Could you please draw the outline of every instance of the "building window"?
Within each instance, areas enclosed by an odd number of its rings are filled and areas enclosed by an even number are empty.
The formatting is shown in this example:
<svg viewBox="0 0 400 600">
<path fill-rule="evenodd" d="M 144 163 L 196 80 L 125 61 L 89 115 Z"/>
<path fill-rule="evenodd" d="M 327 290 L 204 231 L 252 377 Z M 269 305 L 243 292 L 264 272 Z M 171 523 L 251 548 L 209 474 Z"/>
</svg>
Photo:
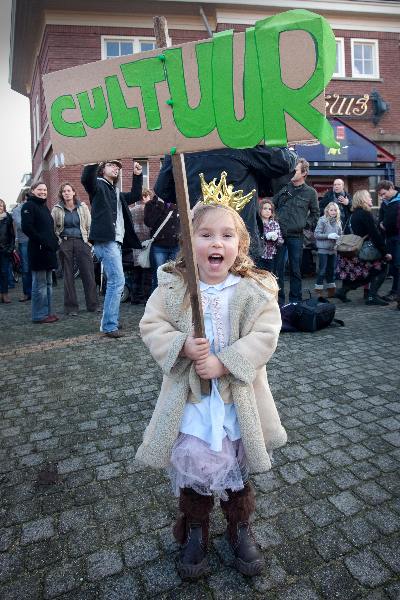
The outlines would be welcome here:
<svg viewBox="0 0 400 600">
<path fill-rule="evenodd" d="M 336 38 L 336 65 L 335 70 L 332 77 L 345 77 L 345 65 L 344 42 L 344 38 Z"/>
<path fill-rule="evenodd" d="M 146 37 L 125 37 L 121 36 L 115 37 L 102 36 L 102 59 L 107 59 L 119 57 L 152 50 L 156 47 L 156 42 L 154 38 Z"/>
<path fill-rule="evenodd" d="M 35 101 L 33 105 L 32 114 L 32 122 L 33 144 L 33 150 L 35 150 L 40 140 L 40 114 L 39 101 L 39 97 L 37 94 Z"/>
<path fill-rule="evenodd" d="M 352 77 L 355 78 L 371 79 L 375 78 L 379 78 L 379 64 L 378 41 L 374 40 L 352 39 L 351 44 L 352 70 Z"/>
</svg>

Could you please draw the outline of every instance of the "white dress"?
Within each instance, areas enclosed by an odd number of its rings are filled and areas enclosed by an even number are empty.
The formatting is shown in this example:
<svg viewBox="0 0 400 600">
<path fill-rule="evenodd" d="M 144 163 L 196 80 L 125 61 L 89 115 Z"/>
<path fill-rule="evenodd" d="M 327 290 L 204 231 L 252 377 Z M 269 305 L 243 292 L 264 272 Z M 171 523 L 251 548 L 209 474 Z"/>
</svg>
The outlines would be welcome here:
<svg viewBox="0 0 400 600">
<path fill-rule="evenodd" d="M 180 488 L 189 487 L 204 495 L 215 494 L 226 500 L 226 488 L 235 491 L 243 488 L 248 476 L 248 471 L 238 422 L 234 404 L 224 403 L 218 390 L 218 379 L 212 379 L 210 394 L 202 396 L 201 402 L 186 404 L 178 438 L 172 450 L 169 473 L 175 495 L 179 495 Z M 230 274 L 221 284 L 211 285 L 200 282 L 206 336 L 210 343 L 211 352 L 216 353 L 226 347 L 230 338 L 229 303 L 235 291 L 235 287 L 241 278 Z"/>
</svg>

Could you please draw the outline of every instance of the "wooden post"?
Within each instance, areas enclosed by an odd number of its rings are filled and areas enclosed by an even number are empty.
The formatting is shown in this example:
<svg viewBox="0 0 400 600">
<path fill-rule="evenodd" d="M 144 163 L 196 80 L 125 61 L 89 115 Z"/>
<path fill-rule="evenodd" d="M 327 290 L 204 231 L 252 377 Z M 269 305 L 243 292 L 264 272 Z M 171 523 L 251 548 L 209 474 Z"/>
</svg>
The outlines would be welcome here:
<svg viewBox="0 0 400 600">
<path fill-rule="evenodd" d="M 172 163 L 176 194 L 177 204 L 179 213 L 181 232 L 183 243 L 183 250 L 186 266 L 187 282 L 190 299 L 194 329 L 194 337 L 205 338 L 205 333 L 199 284 L 197 263 L 193 246 L 193 235 L 191 214 L 184 158 L 184 154 L 179 152 L 172 155 Z M 168 30 L 166 18 L 161 16 L 156 16 L 153 19 L 157 48 L 163 48 L 167 46 L 168 36 Z M 210 393 L 210 384 L 208 380 L 201 380 L 201 390 L 204 395 Z"/>
</svg>

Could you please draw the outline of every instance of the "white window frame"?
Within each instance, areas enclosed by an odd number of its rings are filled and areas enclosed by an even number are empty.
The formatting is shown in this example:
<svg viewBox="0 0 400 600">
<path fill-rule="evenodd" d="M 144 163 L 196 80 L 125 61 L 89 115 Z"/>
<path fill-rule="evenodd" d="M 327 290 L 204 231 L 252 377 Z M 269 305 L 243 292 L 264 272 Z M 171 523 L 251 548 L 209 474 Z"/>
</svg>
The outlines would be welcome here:
<svg viewBox="0 0 400 600">
<path fill-rule="evenodd" d="M 137 159 L 137 162 L 142 165 L 143 179 L 143 183 L 142 188 L 145 189 L 149 189 L 149 162 L 147 158 L 142 158 L 144 159 Z M 145 168 L 146 170 L 146 176 L 144 173 Z"/>
<path fill-rule="evenodd" d="M 40 141 L 40 110 L 39 95 L 37 95 L 32 109 L 32 122 L 33 144 L 33 153 Z"/>
<path fill-rule="evenodd" d="M 338 62 L 339 70 L 338 72 L 334 72 L 332 77 L 336 77 L 337 78 L 341 77 L 345 77 L 345 55 L 344 38 L 335 38 L 338 50 Z"/>
<path fill-rule="evenodd" d="M 141 52 L 140 46 L 140 42 L 156 42 L 155 36 L 135 36 L 101 35 L 101 60 L 107 60 L 106 42 L 110 41 L 125 42 L 132 42 L 133 46 L 133 54 Z"/>
<path fill-rule="evenodd" d="M 352 78 L 357 79 L 380 79 L 379 66 L 379 47 L 378 40 L 357 38 L 351 38 L 351 54 L 352 74 Z M 371 45 L 373 49 L 372 53 L 373 57 L 373 62 L 374 70 L 373 74 L 358 74 L 355 72 L 354 51 L 354 46 L 358 43 Z"/>
</svg>

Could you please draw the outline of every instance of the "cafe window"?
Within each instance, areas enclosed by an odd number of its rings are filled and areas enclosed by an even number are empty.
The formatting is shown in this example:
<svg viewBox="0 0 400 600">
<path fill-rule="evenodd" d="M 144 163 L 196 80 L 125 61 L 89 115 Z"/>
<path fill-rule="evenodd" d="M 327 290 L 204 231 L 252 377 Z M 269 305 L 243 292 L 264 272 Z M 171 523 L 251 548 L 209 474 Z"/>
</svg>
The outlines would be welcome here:
<svg viewBox="0 0 400 600">
<path fill-rule="evenodd" d="M 336 38 L 336 63 L 335 70 L 332 77 L 345 77 L 345 65 L 344 42 L 344 38 Z"/>
<path fill-rule="evenodd" d="M 102 59 L 107 59 L 119 57 L 152 50 L 156 47 L 156 42 L 154 38 L 150 37 L 136 37 L 114 36 L 115 37 L 102 36 Z"/>
<path fill-rule="evenodd" d="M 362 79 L 374 79 L 379 78 L 379 63 L 378 40 L 351 39 L 351 46 L 352 68 L 352 77 Z"/>
</svg>

